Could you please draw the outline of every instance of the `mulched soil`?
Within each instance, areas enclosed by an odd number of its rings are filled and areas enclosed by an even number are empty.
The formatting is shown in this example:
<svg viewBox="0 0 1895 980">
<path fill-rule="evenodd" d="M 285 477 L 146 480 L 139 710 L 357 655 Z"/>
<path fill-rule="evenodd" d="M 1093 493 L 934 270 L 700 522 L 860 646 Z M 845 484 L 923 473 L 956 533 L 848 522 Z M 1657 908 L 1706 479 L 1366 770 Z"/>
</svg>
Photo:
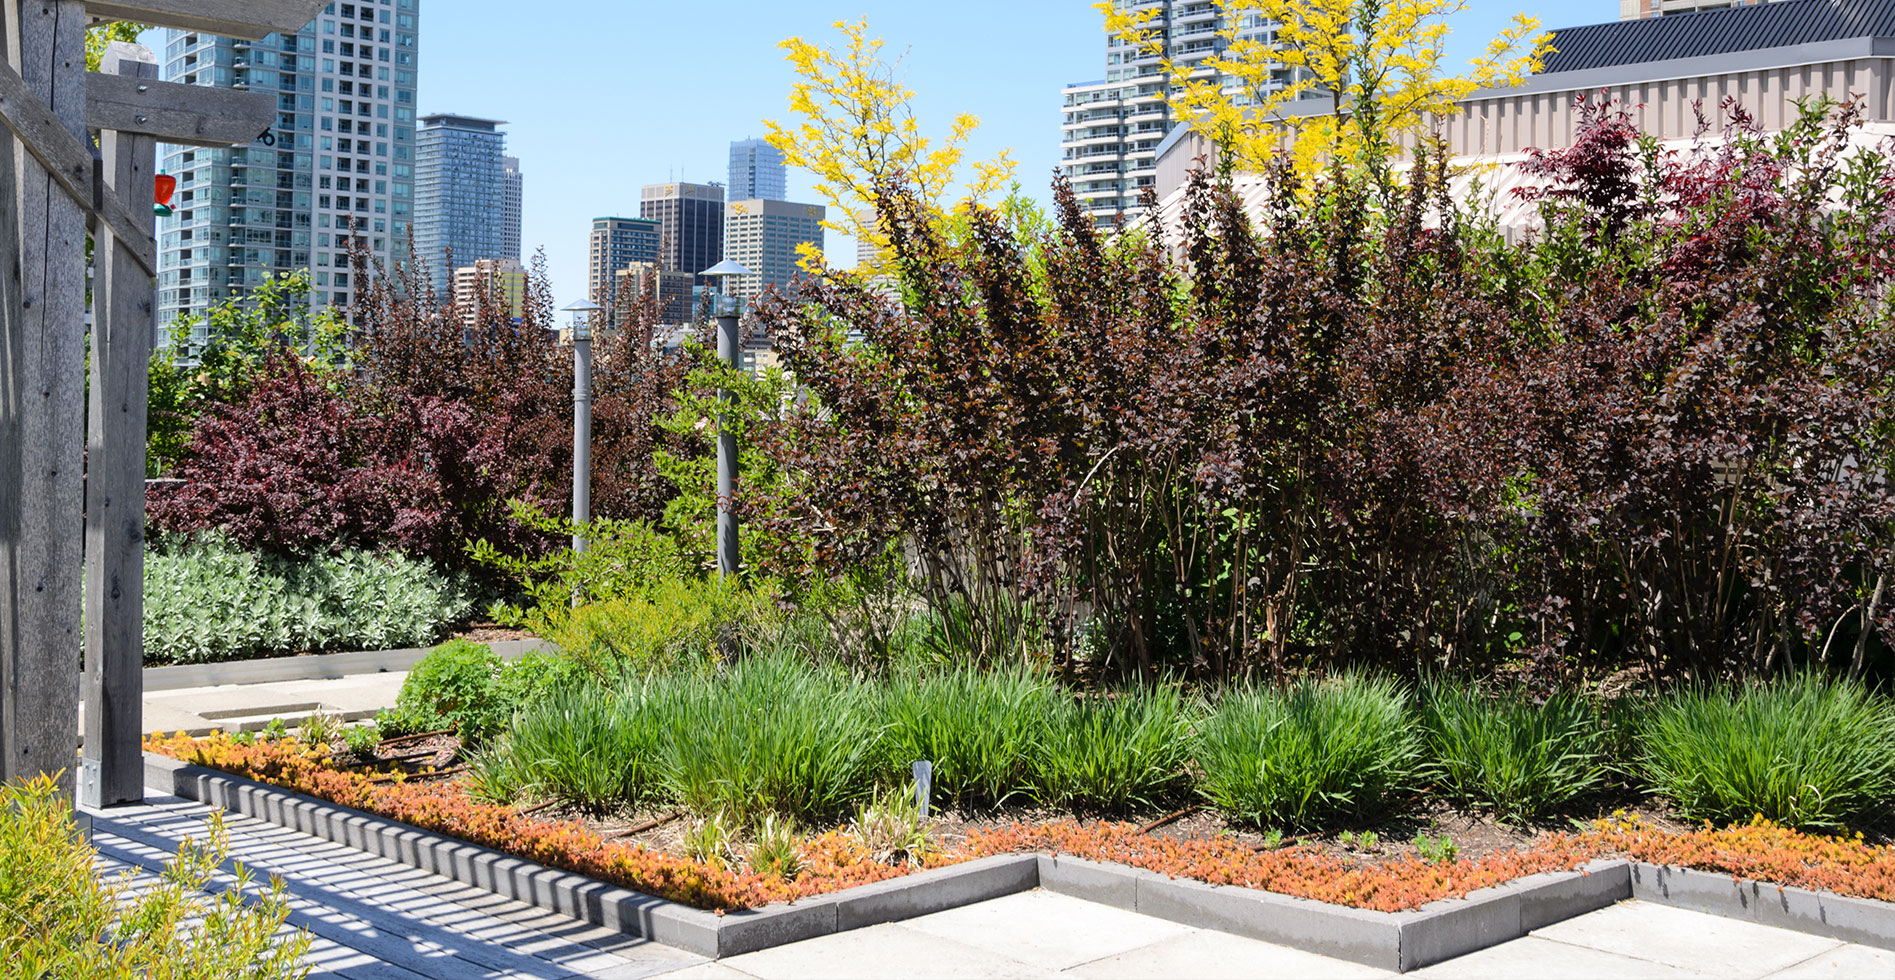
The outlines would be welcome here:
<svg viewBox="0 0 1895 980">
<path fill-rule="evenodd" d="M 474 623 L 455 633 L 449 639 L 458 639 L 478 643 L 487 643 L 504 642 L 539 639 L 536 635 L 525 629 L 505 627 L 490 623 Z"/>
</svg>

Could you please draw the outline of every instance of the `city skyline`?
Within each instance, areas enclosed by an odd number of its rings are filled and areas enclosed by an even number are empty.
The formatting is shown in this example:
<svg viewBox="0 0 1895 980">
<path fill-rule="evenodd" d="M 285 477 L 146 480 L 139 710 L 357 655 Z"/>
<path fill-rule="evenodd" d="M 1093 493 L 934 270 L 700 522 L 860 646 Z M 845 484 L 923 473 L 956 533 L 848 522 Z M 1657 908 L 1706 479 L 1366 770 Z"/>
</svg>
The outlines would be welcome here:
<svg viewBox="0 0 1895 980">
<path fill-rule="evenodd" d="M 707 40 L 657 46 L 641 59 L 640 70 L 653 78 L 691 77 L 689 97 L 628 100 L 620 111 L 601 114 L 596 103 L 570 94 L 615 90 L 625 84 L 618 63 L 575 41 L 574 23 L 612 23 L 619 6 L 598 0 L 556 2 L 557 16 L 517 19 L 515 6 L 495 0 L 461 0 L 456 18 L 431 21 L 427 42 L 434 56 L 423 79 L 422 102 L 429 112 L 455 108 L 510 119 L 510 147 L 533 167 L 534 185 L 526 216 L 525 259 L 544 247 L 559 306 L 577 300 L 586 292 L 586 242 L 578 230 L 599 215 L 637 215 L 642 185 L 673 180 L 726 181 L 730 140 L 762 132 L 762 119 L 785 119 L 793 74 L 776 45 L 787 36 L 834 44 L 833 21 L 868 16 L 871 34 L 887 38 L 890 59 L 907 53 L 902 66 L 924 131 L 942 133 L 956 111 L 980 115 L 984 124 L 968 148 L 970 158 L 986 158 L 1006 146 L 1015 149 L 1023 191 L 1041 202 L 1050 200 L 1049 180 L 1060 161 L 1061 90 L 1072 83 L 1101 77 L 1102 26 L 1085 0 L 1024 6 L 976 0 L 952 7 L 874 0 L 818 13 L 805 6 L 738 1 L 712 43 L 693 10 L 661 6 L 640 12 L 641 29 L 659 36 Z M 1536 14 L 1551 27 L 1615 20 L 1620 12 L 1617 0 L 1471 0 L 1469 10 L 1451 21 L 1450 57 L 1456 65 L 1473 56 L 1518 12 Z M 538 67 L 526 76 L 496 72 L 474 52 L 500 49 L 494 25 L 506 22 L 505 52 Z M 788 199 L 825 205 L 807 172 L 790 168 Z M 854 239 L 830 232 L 826 254 L 841 268 L 854 265 Z"/>
<path fill-rule="evenodd" d="M 1085 2 L 1003 7 L 978 0 L 951 10 L 879 0 L 866 0 L 859 8 L 816 15 L 800 5 L 778 6 L 739 0 L 730 28 L 712 45 L 680 44 L 657 49 L 643 67 L 658 78 L 685 73 L 701 78 L 687 100 L 632 100 L 627 111 L 601 115 L 591 101 L 569 97 L 575 91 L 602 91 L 620 83 L 609 59 L 588 58 L 574 40 L 573 24 L 609 17 L 617 8 L 600 0 L 554 0 L 555 16 L 519 20 L 500 0 L 459 0 L 453 17 L 437 16 L 421 32 L 427 59 L 413 108 L 431 113 L 457 111 L 510 120 L 508 155 L 523 160 L 536 179 L 523 213 L 520 258 L 529 266 L 543 249 L 558 306 L 583 297 L 588 286 L 586 244 L 575 229 L 599 215 L 638 215 L 642 185 L 665 182 L 726 182 L 731 139 L 761 131 L 763 119 L 784 119 L 794 75 L 776 46 L 786 36 L 833 44 L 832 20 L 867 16 L 871 33 L 888 39 L 887 57 L 901 57 L 902 80 L 917 92 L 914 105 L 925 132 L 942 133 L 955 112 L 973 112 L 984 123 L 967 148 L 970 159 L 1013 148 L 1023 193 L 1043 204 L 1050 202 L 1050 178 L 1060 163 L 1061 92 L 1072 83 L 1099 78 L 1104 40 L 1097 16 Z M 1558 3 L 1551 0 L 1472 0 L 1467 11 L 1453 18 L 1447 53 L 1453 66 L 1474 55 L 1517 12 L 1539 15 L 1549 28 L 1616 20 L 1621 6 L 1611 0 Z M 688 11 L 658 7 L 649 13 L 649 27 L 681 37 L 699 36 Z M 502 42 L 493 25 L 505 22 L 507 55 L 542 66 L 529 76 L 494 71 L 487 54 Z M 826 205 L 806 171 L 789 168 L 786 199 Z M 857 251 L 854 239 L 831 231 L 826 254 L 839 267 L 853 266 Z M 164 31 L 153 31 L 144 41 L 164 53 Z M 992 31 L 992 16 L 1004 13 L 1010 30 Z M 716 71 L 701 72 L 706 55 L 716 58 Z"/>
</svg>

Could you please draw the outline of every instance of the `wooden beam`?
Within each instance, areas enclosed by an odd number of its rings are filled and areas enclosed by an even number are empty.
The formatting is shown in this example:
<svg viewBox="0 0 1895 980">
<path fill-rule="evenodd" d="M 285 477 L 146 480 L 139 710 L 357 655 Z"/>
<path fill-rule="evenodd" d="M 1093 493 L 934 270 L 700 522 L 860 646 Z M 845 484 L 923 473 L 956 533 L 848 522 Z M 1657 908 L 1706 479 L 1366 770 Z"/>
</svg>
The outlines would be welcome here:
<svg viewBox="0 0 1895 980">
<path fill-rule="evenodd" d="M 11 67 L 0 67 L 0 123 L 13 132 L 22 146 L 43 166 L 55 182 L 87 213 L 105 225 L 126 242 L 149 275 L 157 276 L 156 241 L 138 234 L 141 227 L 123 202 L 102 192 L 97 158 L 82 139 L 73 135 L 54 112 L 30 90 L 20 74 Z M 81 91 L 79 109 L 83 129 L 83 69 L 75 87 Z"/>
<path fill-rule="evenodd" d="M 240 39 L 257 40 L 271 33 L 298 33 L 327 6 L 329 0 L 87 0 L 87 11 L 95 21 L 124 21 L 193 30 Z"/>
<path fill-rule="evenodd" d="M 155 324 L 154 282 L 109 227 L 96 241 L 85 513 L 84 675 L 82 682 L 85 728 L 78 789 L 82 806 L 105 807 L 142 802 L 143 588 L 148 383 Z M 109 192 L 130 208 L 148 204 L 156 165 L 156 138 L 108 130 L 99 140 Z M 101 77 L 155 80 L 159 72 L 155 56 L 143 46 L 115 42 L 107 49 Z M 155 228 L 155 218 L 146 210 L 147 228 Z"/>
<path fill-rule="evenodd" d="M 20 145 L 27 141 L 0 133 L 0 316 L 0 751 L 0 780 L 58 773 L 68 794 L 73 787 L 78 731 L 82 545 L 82 468 L 85 424 L 85 211 Z M 65 145 L 79 145 L 85 136 L 85 8 L 78 0 L 6 0 L 1 6 L 12 108 L 29 98 Z"/>
<path fill-rule="evenodd" d="M 214 147 L 225 147 L 252 143 L 276 121 L 276 97 L 271 94 L 158 81 L 152 78 L 90 73 L 88 77 L 87 125 L 91 130 L 150 136 L 169 144 Z"/>
</svg>

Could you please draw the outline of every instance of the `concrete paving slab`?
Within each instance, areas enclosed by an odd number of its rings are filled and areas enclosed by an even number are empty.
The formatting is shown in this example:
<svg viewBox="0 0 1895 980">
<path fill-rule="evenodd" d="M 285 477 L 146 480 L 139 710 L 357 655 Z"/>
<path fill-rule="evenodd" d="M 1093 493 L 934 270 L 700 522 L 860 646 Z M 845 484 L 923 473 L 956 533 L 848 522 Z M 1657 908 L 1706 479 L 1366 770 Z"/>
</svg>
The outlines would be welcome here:
<svg viewBox="0 0 1895 980">
<path fill-rule="evenodd" d="M 760 980 L 754 976 L 720 962 L 710 962 L 659 975 L 660 980 Z"/>
<path fill-rule="evenodd" d="M 1849 978 L 1853 980 L 1895 980 L 1895 951 L 1852 944 L 1825 952 L 1803 962 L 1770 975 L 1771 980 L 1798 978 Z"/>
<path fill-rule="evenodd" d="M 762 980 L 860 980 L 923 978 L 997 978 L 1008 980 L 1058 977 L 1057 971 L 1015 960 L 990 950 L 914 929 L 911 922 L 874 926 L 729 958 L 719 962 Z"/>
<path fill-rule="evenodd" d="M 1763 977 L 1844 945 L 1835 940 L 1634 900 L 1534 931 L 1533 936 L 1718 976 Z"/>
<path fill-rule="evenodd" d="M 1277 980 L 1281 978 L 1309 978 L 1313 980 L 1353 980 L 1396 976 L 1368 966 L 1214 931 L 1195 930 L 1186 935 L 1170 938 L 1065 970 L 1063 976 L 1101 980 L 1135 980 L 1152 977 L 1190 977 L 1208 980 Z"/>
<path fill-rule="evenodd" d="M 1189 927 L 1039 889 L 908 920 L 907 927 L 946 939 L 969 943 L 1018 961 L 1058 971 L 1165 940 L 1187 936 L 1196 931 Z"/>
<path fill-rule="evenodd" d="M 1715 976 L 1648 960 L 1537 937 L 1529 936 L 1434 965 L 1406 975 L 1427 980 L 1509 980 L 1526 977 L 1542 980 L 1686 980 Z"/>
<path fill-rule="evenodd" d="M 295 725 L 317 710 L 352 721 L 369 717 L 395 704 L 407 672 L 386 672 L 342 677 L 174 689 L 148 693 L 144 700 L 144 732 L 202 734 L 214 730 L 255 730 L 276 717 Z"/>
</svg>

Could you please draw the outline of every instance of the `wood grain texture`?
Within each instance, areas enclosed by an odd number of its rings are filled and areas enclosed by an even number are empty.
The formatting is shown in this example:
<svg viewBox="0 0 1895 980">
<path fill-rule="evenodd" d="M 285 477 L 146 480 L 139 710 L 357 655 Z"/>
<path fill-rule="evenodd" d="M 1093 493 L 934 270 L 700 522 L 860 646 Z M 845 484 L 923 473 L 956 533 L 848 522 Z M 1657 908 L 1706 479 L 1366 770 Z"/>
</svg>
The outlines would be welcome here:
<svg viewBox="0 0 1895 980">
<path fill-rule="evenodd" d="M 215 147 L 249 144 L 272 126 L 276 117 L 276 99 L 270 94 L 157 81 L 153 78 L 95 73 L 89 75 L 87 118 L 89 129 L 152 136 L 170 144 Z"/>
<path fill-rule="evenodd" d="M 196 30 L 235 38 L 256 40 L 272 33 L 293 33 L 301 30 L 326 6 L 329 0 L 96 0 L 86 5 L 93 18 L 102 21 L 123 21 Z"/>
<path fill-rule="evenodd" d="M 74 86 L 81 89 L 79 110 L 81 134 L 74 137 L 66 120 L 52 111 L 40 100 L 25 78 L 8 66 L 0 69 L 0 121 L 73 201 L 128 241 L 149 273 L 156 276 L 156 244 L 137 245 L 141 226 L 121 201 L 100 194 L 97 171 L 98 163 L 84 137 L 84 72 Z"/>
<path fill-rule="evenodd" d="M 85 731 L 78 796 L 83 805 L 101 808 L 143 801 L 144 772 L 141 748 L 143 683 L 143 589 L 148 368 L 155 331 L 154 283 L 125 242 L 109 229 L 96 239 L 86 492 L 85 669 L 83 684 Z M 130 207 L 148 201 L 156 164 L 156 138 L 109 131 L 101 134 L 100 149 L 110 193 Z M 103 70 L 117 78 L 155 81 L 159 69 L 148 48 L 115 42 L 107 51 Z"/>
<path fill-rule="evenodd" d="M 0 779 L 59 772 L 68 792 L 73 784 L 79 685 L 82 539 L 81 470 L 84 430 L 85 212 L 15 137 L 4 136 L 5 173 L 0 173 L 0 239 L 6 240 L 0 302 L 0 502 Z M 76 144 L 85 136 L 85 8 L 78 0 L 4 0 L 9 71 L 56 121 L 65 140 Z"/>
</svg>

